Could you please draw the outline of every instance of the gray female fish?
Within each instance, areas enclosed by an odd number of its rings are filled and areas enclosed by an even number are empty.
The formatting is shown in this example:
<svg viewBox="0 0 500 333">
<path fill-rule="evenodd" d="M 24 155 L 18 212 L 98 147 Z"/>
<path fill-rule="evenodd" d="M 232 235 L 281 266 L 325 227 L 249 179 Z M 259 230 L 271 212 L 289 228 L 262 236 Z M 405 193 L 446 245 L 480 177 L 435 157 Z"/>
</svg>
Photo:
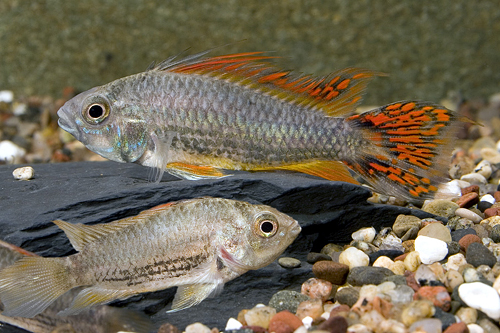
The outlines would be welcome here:
<svg viewBox="0 0 500 333">
<path fill-rule="evenodd" d="M 266 61 L 269 57 L 259 52 L 204 58 L 206 52 L 178 61 L 171 58 L 141 73 L 129 76 L 89 90 L 68 101 L 58 112 L 60 126 L 73 135 L 91 150 L 111 160 L 122 162 L 134 162 L 160 170 L 158 181 L 164 171 L 188 178 L 221 177 L 228 174 L 224 169 L 257 171 L 276 170 L 293 170 L 329 179 L 357 183 L 351 176 L 347 167 L 357 173 L 380 192 L 418 201 L 431 197 L 445 179 L 452 139 L 455 132 L 458 117 L 449 110 L 436 104 L 414 101 L 397 102 L 360 114 L 354 114 L 368 81 L 380 73 L 354 68 L 341 70 L 323 77 L 304 75 L 278 69 Z"/>
<path fill-rule="evenodd" d="M 79 253 L 62 258 L 25 257 L 0 272 L 0 298 L 6 307 L 3 315 L 31 317 L 41 312 L 60 296 L 76 287 L 85 287 L 75 298 L 70 307 L 63 311 L 62 315 L 73 315 L 93 305 L 104 304 L 116 299 L 122 299 L 141 293 L 179 286 L 171 308 L 174 312 L 197 304 L 210 295 L 219 292 L 225 283 L 248 271 L 264 267 L 276 259 L 297 236 L 301 229 L 294 219 L 268 206 L 217 198 L 202 198 L 158 206 L 131 217 L 109 223 L 93 225 L 72 224 L 62 221 L 53 221 L 65 232 L 73 246 Z"/>
</svg>

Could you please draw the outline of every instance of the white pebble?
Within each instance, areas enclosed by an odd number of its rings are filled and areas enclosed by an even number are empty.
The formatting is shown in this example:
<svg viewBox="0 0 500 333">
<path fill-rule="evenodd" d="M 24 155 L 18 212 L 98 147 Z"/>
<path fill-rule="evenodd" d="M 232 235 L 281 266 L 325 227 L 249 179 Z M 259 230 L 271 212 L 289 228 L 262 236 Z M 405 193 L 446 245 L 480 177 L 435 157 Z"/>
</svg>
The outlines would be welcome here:
<svg viewBox="0 0 500 333">
<path fill-rule="evenodd" d="M 471 184 L 481 185 L 487 183 L 487 179 L 482 175 L 478 173 L 471 173 L 464 175 L 460 179 L 468 182 Z"/>
<path fill-rule="evenodd" d="M 308 329 L 312 326 L 313 318 L 309 316 L 307 316 L 302 319 L 303 326 L 304 326 Z"/>
<path fill-rule="evenodd" d="M 303 325 L 299 327 L 293 332 L 296 333 L 308 333 L 308 329 Z"/>
<path fill-rule="evenodd" d="M 364 266 L 368 266 L 369 264 L 369 256 L 362 251 L 354 247 L 349 247 L 340 254 L 339 258 L 339 262 L 343 264 L 348 265 L 351 270 L 354 267 Z"/>
<path fill-rule="evenodd" d="M 16 103 L 13 107 L 13 114 L 16 116 L 20 116 L 25 114 L 28 108 L 26 104 L 22 103 Z"/>
<path fill-rule="evenodd" d="M 453 270 L 458 271 L 459 267 L 462 265 L 467 263 L 467 262 L 464 255 L 460 253 L 457 254 L 453 255 L 452 255 L 448 258 L 447 263 L 447 270 Z"/>
<path fill-rule="evenodd" d="M 448 248 L 446 242 L 441 240 L 425 236 L 418 236 L 415 241 L 415 251 L 419 252 L 420 259 L 423 264 L 431 264 L 435 262 L 439 261 L 445 258 L 448 253 Z"/>
<path fill-rule="evenodd" d="M 455 215 L 461 217 L 468 219 L 474 222 L 474 223 L 478 223 L 482 221 L 482 217 L 480 216 L 476 213 L 468 209 L 464 208 L 459 208 L 455 211 Z"/>
<path fill-rule="evenodd" d="M 461 195 L 461 188 L 465 187 L 470 186 L 470 184 L 464 181 L 460 181 L 460 180 L 455 179 L 451 181 L 440 185 L 436 194 L 434 198 L 437 199 L 450 199 L 458 197 L 462 196 Z M 426 205 L 427 201 L 429 201 L 430 200 L 426 200 L 424 203 L 424 207 Z M 467 186 L 462 186 L 462 184 L 467 184 Z"/>
<path fill-rule="evenodd" d="M 469 333 L 484 333 L 484 329 L 480 326 L 476 324 L 468 324 L 467 327 L 469 331 Z"/>
<path fill-rule="evenodd" d="M 376 233 L 376 231 L 374 227 L 369 227 L 365 228 L 362 228 L 352 234 L 352 239 L 358 241 L 363 241 L 369 243 L 370 243 L 374 240 Z"/>
<path fill-rule="evenodd" d="M 14 98 L 14 94 L 12 91 L 4 90 L 2 91 L 0 91 L 0 102 L 10 103 L 12 102 Z"/>
<path fill-rule="evenodd" d="M 473 282 L 471 283 L 465 283 L 459 286 L 458 290 L 460 298 L 470 307 L 480 310 L 494 320 L 498 320 L 500 317 L 500 297 L 497 291 L 493 288 L 483 283 L 479 282 Z"/>
<path fill-rule="evenodd" d="M 496 203 L 495 202 L 495 201 L 494 197 L 490 194 L 485 194 L 487 195 L 483 195 L 480 199 L 480 201 L 483 201 L 488 202 L 492 204 Z"/>
<path fill-rule="evenodd" d="M 492 172 L 491 163 L 485 160 L 483 160 L 474 168 L 474 172 L 482 175 L 487 179 L 491 176 Z"/>
<path fill-rule="evenodd" d="M 240 329 L 243 325 L 237 320 L 236 319 L 231 317 L 228 321 L 225 328 L 225 331 L 230 330 L 236 330 Z"/>
<path fill-rule="evenodd" d="M 22 180 L 28 180 L 33 178 L 34 176 L 34 169 L 30 166 L 26 166 L 28 167 L 24 167 L 18 168 L 13 171 L 13 175 L 15 179 Z"/>
<path fill-rule="evenodd" d="M 383 238 L 381 243 L 379 247 L 380 250 L 395 250 L 399 251 L 404 252 L 404 248 L 402 245 L 402 240 L 396 236 L 392 234 L 388 234 L 387 236 Z"/>
<path fill-rule="evenodd" d="M 18 146 L 12 142 L 8 140 L 5 140 L 0 142 L 0 161 L 6 161 L 7 163 L 14 164 L 20 163 L 22 158 L 24 157 L 26 153 L 25 149 L 22 148 Z"/>
<path fill-rule="evenodd" d="M 350 333 L 372 333 L 373 331 L 365 325 L 361 324 L 357 323 L 359 324 L 355 324 L 348 327 L 347 332 Z"/>
</svg>

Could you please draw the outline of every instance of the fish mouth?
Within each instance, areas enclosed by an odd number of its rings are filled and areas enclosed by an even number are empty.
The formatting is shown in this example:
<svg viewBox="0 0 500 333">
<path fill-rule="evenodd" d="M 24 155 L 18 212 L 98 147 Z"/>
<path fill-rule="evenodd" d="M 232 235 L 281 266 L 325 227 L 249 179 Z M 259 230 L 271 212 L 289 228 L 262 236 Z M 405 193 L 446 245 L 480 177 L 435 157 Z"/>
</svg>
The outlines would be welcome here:
<svg viewBox="0 0 500 333">
<path fill-rule="evenodd" d="M 71 122 L 66 119 L 65 116 L 65 115 L 62 109 L 61 109 L 57 112 L 58 118 L 59 116 L 58 123 L 59 127 L 76 137 L 76 134 L 77 132 L 73 126 L 71 126 Z"/>
</svg>

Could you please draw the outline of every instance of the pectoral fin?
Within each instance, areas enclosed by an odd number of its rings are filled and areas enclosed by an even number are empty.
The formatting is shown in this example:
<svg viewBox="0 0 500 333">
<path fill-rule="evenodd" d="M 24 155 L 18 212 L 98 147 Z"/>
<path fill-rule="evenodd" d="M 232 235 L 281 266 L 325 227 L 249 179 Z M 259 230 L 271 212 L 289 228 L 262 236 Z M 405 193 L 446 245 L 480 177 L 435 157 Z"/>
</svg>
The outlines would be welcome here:
<svg viewBox="0 0 500 333">
<path fill-rule="evenodd" d="M 192 284 L 179 286 L 176 294 L 173 301 L 171 310 L 166 312 L 174 312 L 185 309 L 198 304 L 206 298 L 210 296 L 214 296 L 219 293 L 222 289 L 224 283 L 213 283 L 209 284 Z"/>
</svg>

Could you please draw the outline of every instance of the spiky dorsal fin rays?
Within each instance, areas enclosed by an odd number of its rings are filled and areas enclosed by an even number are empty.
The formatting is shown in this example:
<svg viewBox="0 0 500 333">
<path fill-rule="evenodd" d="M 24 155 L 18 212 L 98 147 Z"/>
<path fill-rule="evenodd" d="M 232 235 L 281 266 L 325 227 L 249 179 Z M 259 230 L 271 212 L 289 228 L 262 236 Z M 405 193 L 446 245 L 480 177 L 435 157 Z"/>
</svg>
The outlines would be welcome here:
<svg viewBox="0 0 500 333">
<path fill-rule="evenodd" d="M 175 57 L 154 66 L 151 70 L 161 70 L 179 73 L 211 76 L 230 81 L 257 90 L 288 102 L 302 106 L 306 108 L 320 110 L 330 116 L 340 116 L 352 113 L 360 103 L 363 94 L 369 80 L 375 76 L 382 76 L 386 74 L 369 70 L 354 68 L 347 68 L 322 77 L 317 77 L 295 73 L 278 69 L 267 60 L 279 57 L 266 56 L 264 52 L 251 52 L 204 58 L 209 51 L 205 51 L 175 62 Z"/>
</svg>

